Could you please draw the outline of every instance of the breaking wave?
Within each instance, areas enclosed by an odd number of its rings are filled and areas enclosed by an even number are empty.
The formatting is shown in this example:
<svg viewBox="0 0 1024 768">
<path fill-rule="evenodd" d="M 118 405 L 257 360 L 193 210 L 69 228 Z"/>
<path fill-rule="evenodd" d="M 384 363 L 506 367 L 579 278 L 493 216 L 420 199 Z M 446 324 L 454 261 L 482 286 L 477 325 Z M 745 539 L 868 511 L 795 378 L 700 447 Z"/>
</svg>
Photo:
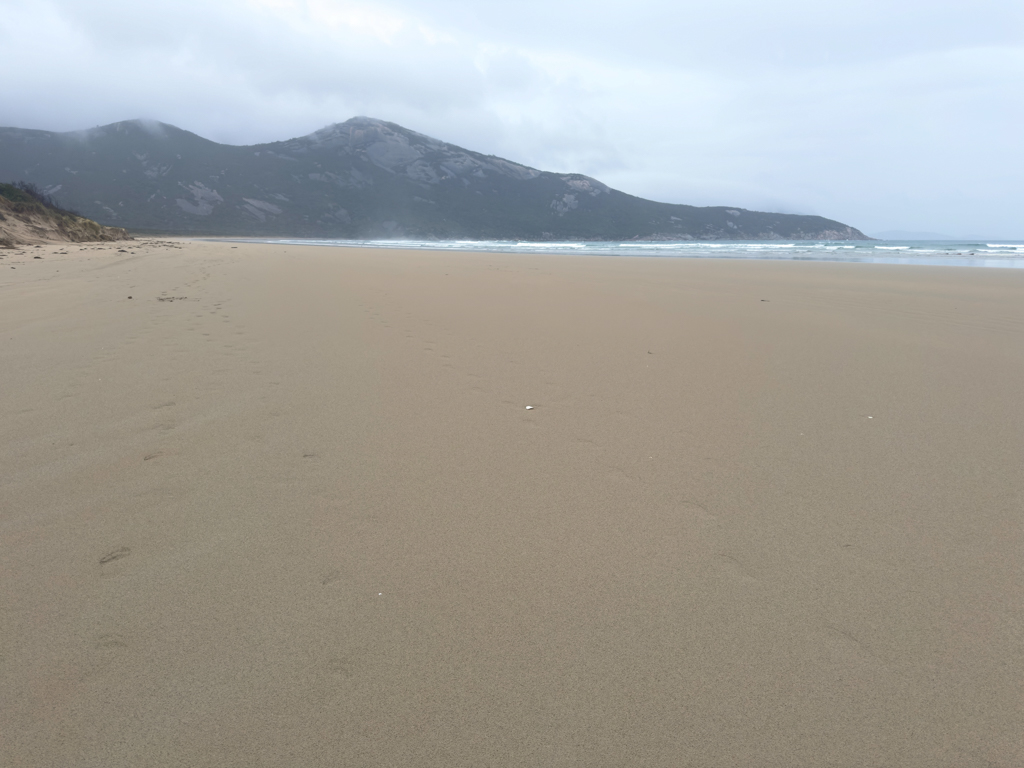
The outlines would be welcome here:
<svg viewBox="0 0 1024 768">
<path fill-rule="evenodd" d="M 246 242 L 254 242 L 341 247 L 384 248 L 477 252 L 653 257 L 790 260 L 917 265 L 1024 268 L 1024 243 L 987 243 L 963 241 L 817 241 L 783 242 L 721 241 L 711 242 L 595 242 L 591 241 L 537 242 L 487 240 L 453 240 L 449 241 L 409 240 L 256 239 L 246 238 Z"/>
</svg>

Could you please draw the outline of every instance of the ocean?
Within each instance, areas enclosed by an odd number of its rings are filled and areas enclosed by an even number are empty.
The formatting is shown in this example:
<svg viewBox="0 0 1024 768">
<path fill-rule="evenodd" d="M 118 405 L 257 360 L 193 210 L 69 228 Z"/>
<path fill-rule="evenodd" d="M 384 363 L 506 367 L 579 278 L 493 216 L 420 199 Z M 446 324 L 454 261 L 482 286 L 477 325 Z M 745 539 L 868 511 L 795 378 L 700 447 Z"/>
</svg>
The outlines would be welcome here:
<svg viewBox="0 0 1024 768">
<path fill-rule="evenodd" d="M 552 253 L 588 255 L 781 260 L 1000 268 L 1024 268 L 1024 241 L 818 241 L 612 242 L 571 241 L 561 242 L 383 240 L 281 239 L 246 239 L 246 241 L 299 245 L 375 248 L 396 248 L 453 251 L 474 251 L 504 253 Z"/>
</svg>

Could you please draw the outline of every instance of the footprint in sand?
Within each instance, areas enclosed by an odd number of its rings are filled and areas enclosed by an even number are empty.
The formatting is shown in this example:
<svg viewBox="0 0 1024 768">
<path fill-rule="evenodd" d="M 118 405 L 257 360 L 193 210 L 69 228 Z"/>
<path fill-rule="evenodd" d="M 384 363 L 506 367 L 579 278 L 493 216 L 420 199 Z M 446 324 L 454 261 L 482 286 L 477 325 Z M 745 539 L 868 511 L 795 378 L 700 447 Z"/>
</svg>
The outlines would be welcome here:
<svg viewBox="0 0 1024 768">
<path fill-rule="evenodd" d="M 718 554 L 715 559 L 715 565 L 720 571 L 729 577 L 741 582 L 753 584 L 759 581 L 740 561 L 730 555 L 722 554 Z"/>
<path fill-rule="evenodd" d="M 352 661 L 349 657 L 342 657 L 338 658 L 333 658 L 328 661 L 326 665 L 328 670 L 332 673 L 347 677 L 351 677 L 354 673 L 354 665 Z"/>
<path fill-rule="evenodd" d="M 872 650 L 870 646 L 851 632 L 825 620 L 822 624 L 825 630 L 824 645 L 826 655 L 830 663 L 841 666 L 851 666 L 877 668 L 882 668 L 886 666 L 885 661 Z"/>
<path fill-rule="evenodd" d="M 127 648 L 128 644 L 122 636 L 114 633 L 101 635 L 94 641 L 94 648 L 98 650 L 117 650 Z"/>
<path fill-rule="evenodd" d="M 129 556 L 131 549 L 123 546 L 104 555 L 99 561 L 100 565 L 105 565 Z"/>
</svg>

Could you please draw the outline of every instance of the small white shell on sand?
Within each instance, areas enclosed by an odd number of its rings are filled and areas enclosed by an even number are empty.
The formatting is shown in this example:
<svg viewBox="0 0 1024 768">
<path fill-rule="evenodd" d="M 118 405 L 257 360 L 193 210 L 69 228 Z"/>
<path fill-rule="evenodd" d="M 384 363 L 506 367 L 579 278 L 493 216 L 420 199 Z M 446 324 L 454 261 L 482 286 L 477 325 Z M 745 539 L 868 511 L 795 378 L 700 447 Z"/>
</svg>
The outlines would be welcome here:
<svg viewBox="0 0 1024 768">
<path fill-rule="evenodd" d="M 530 410 L 534 409 L 534 406 L 526 406 L 526 410 Z"/>
</svg>

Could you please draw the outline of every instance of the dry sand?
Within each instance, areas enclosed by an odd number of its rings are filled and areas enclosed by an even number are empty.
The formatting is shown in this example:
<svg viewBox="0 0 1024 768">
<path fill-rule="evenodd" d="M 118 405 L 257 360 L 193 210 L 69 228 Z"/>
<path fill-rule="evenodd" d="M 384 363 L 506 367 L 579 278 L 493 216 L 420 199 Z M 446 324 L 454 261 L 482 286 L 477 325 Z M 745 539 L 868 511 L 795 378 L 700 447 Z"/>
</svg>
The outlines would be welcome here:
<svg viewBox="0 0 1024 768">
<path fill-rule="evenodd" d="M 7 766 L 920 766 L 1023 766 L 1024 271 L 845 264 L 491 255 L 144 241 L 0 252 L 0 547 L 0 764 Z"/>
</svg>

